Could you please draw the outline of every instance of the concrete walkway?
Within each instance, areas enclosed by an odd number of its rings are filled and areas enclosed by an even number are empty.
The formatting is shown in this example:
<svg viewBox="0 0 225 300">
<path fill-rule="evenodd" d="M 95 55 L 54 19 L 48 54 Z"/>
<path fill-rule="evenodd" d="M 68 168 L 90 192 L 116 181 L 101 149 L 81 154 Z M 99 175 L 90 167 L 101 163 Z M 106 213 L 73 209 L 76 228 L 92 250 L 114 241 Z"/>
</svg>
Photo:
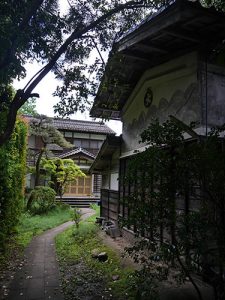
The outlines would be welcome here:
<svg viewBox="0 0 225 300">
<path fill-rule="evenodd" d="M 47 231 L 41 235 L 34 238 L 25 251 L 25 264 L 17 271 L 13 280 L 9 288 L 8 300 L 43 300 L 47 299 L 58 300 L 63 300 L 64 298 L 60 290 L 59 269 L 56 257 L 54 240 L 55 236 L 73 224 L 73 222 L 67 222 L 53 229 Z M 82 219 L 85 219 L 94 214 L 94 210 L 85 207 L 82 211 Z"/>
</svg>

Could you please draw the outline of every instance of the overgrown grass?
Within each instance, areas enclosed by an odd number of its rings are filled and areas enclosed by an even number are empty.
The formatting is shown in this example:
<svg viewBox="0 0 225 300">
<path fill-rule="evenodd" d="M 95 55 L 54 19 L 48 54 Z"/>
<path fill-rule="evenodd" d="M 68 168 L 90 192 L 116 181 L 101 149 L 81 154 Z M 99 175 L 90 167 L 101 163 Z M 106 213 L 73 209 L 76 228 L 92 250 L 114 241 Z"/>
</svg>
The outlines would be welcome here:
<svg viewBox="0 0 225 300">
<path fill-rule="evenodd" d="M 44 231 L 55 227 L 67 221 L 71 220 L 71 210 L 69 206 L 62 204 L 58 204 L 58 205 L 48 212 L 49 213 L 38 215 L 33 215 L 33 216 L 27 213 L 26 213 L 22 215 L 21 220 L 17 228 L 18 232 L 16 239 L 18 244 L 24 247 L 30 242 L 33 236 L 40 234 Z"/>
<path fill-rule="evenodd" d="M 91 209 L 95 210 L 95 214 L 94 214 L 87 219 L 86 218 L 86 222 L 95 223 L 96 219 L 96 216 L 97 218 L 100 214 L 100 206 L 99 206 L 96 204 L 91 204 L 90 207 Z"/>
<path fill-rule="evenodd" d="M 134 271 L 130 268 L 121 268 L 120 258 L 117 253 L 105 245 L 97 234 L 97 231 L 101 229 L 94 223 L 96 215 L 95 215 L 80 223 L 79 229 L 76 229 L 75 226 L 71 227 L 56 237 L 56 245 L 57 253 L 61 263 L 68 265 L 75 264 L 82 260 L 90 269 L 95 271 L 96 276 L 100 274 L 106 284 L 106 286 L 112 295 L 114 299 L 135 299 L 131 294 L 129 283 Z M 106 262 L 102 262 L 92 257 L 93 251 L 102 252 L 106 252 L 108 255 L 108 259 Z M 118 280 L 113 280 L 113 276 L 117 276 Z M 74 274 L 75 278 L 76 274 Z"/>
<path fill-rule="evenodd" d="M 44 231 L 55 227 L 67 221 L 71 220 L 71 210 L 69 206 L 62 204 L 60 204 L 55 206 L 52 210 L 45 214 L 39 215 L 32 215 L 25 213 L 21 216 L 20 221 L 17 227 L 16 226 L 15 234 L 8 240 L 8 244 L 5 246 L 6 250 L 4 253 L 0 253 L 0 270 L 4 268 L 9 262 L 12 257 L 22 251 L 29 243 L 34 236 L 40 234 Z M 15 250 L 17 252 L 15 255 Z"/>
</svg>

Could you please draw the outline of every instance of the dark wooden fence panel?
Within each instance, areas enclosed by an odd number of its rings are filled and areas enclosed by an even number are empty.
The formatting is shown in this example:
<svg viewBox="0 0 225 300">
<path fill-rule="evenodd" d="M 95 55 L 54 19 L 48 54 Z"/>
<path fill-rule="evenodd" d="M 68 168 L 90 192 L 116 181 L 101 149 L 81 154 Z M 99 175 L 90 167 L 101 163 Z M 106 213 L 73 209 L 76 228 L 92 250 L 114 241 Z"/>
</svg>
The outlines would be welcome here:
<svg viewBox="0 0 225 300">
<path fill-rule="evenodd" d="M 132 157 L 128 157 L 120 160 L 120 165 L 119 188 L 119 196 L 120 194 L 118 213 L 121 218 L 125 219 L 129 219 L 131 211 L 129 204 L 130 203 L 125 200 L 135 191 L 138 196 L 137 203 L 149 201 L 150 206 L 151 200 L 146 195 L 144 190 L 140 187 L 140 182 L 135 182 L 129 183 L 126 179 L 126 177 L 128 170 L 129 161 Z M 178 214 L 187 214 L 191 212 L 198 211 L 201 204 L 200 200 L 201 188 L 197 183 L 194 185 L 190 186 L 188 192 L 184 195 L 181 196 L 177 195 L 176 202 L 176 210 Z M 168 232 L 165 231 L 163 224 L 159 230 L 159 236 L 161 241 L 166 238 L 168 239 Z M 152 182 L 149 182 L 149 188 L 154 190 L 154 186 Z M 151 236 L 151 232 L 142 233 L 147 237 Z M 135 231 L 136 226 L 137 225 L 133 224 L 132 228 L 127 228 Z M 145 180 L 145 175 L 144 171 L 142 175 L 142 180 Z M 143 222 L 148 222 L 148 220 L 143 220 Z"/>
<path fill-rule="evenodd" d="M 101 192 L 101 217 L 104 217 L 111 220 L 116 221 L 118 220 L 118 214 L 119 196 L 119 192 L 117 191 L 102 189 Z"/>
</svg>

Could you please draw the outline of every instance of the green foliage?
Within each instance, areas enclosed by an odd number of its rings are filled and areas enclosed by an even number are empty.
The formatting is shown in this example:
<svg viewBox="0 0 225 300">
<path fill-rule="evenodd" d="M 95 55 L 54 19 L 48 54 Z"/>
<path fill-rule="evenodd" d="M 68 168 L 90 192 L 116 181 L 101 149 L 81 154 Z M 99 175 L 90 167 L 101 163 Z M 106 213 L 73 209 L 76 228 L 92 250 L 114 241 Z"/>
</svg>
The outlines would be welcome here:
<svg viewBox="0 0 225 300">
<path fill-rule="evenodd" d="M 81 218 L 81 211 L 77 208 L 75 207 L 73 210 L 72 219 L 75 223 L 76 229 L 78 229 L 80 224 Z"/>
<path fill-rule="evenodd" d="M 223 0 L 200 0 L 200 2 L 203 6 L 210 7 L 215 7 L 217 10 L 222 11 L 220 10 L 225 11 L 225 4 Z"/>
<path fill-rule="evenodd" d="M 25 76 L 26 71 L 23 65 L 27 59 L 33 58 L 31 59 L 43 60 L 49 57 L 51 47 L 57 48 L 58 44 L 63 40 L 60 31 L 62 25 L 61 18 L 57 18 L 58 8 L 57 1 L 28 1 L 22 0 L 20 1 L 4 1 L 0 3 L 1 30 L 0 33 L 0 55 L 1 59 L 0 62 L 6 68 L 2 68 L 0 74 L 1 82 L 11 82 L 14 78 L 18 77 L 19 79 Z"/>
<path fill-rule="evenodd" d="M 14 230 L 17 224 L 24 206 L 24 185 L 26 166 L 26 153 L 27 131 L 27 125 L 22 118 L 18 118 L 13 134 L 11 138 L 4 146 L 0 147 L 0 229 L 0 248 L 3 248 L 5 242 L 7 238 Z"/>
<path fill-rule="evenodd" d="M 21 217 L 19 223 L 17 227 L 16 242 L 19 246 L 23 246 L 24 247 L 28 245 L 34 235 L 40 234 L 44 231 L 55 227 L 67 221 L 71 220 L 71 209 L 68 205 L 57 203 L 51 210 L 44 213 L 40 215 L 32 215 L 28 213 L 24 213 Z"/>
<path fill-rule="evenodd" d="M 156 276 L 151 274 L 147 268 L 143 267 L 140 271 L 136 271 L 129 279 L 130 279 L 129 286 L 130 284 L 131 289 L 136 291 L 135 300 L 159 300 L 159 296 L 157 288 L 158 288 L 158 284 L 156 280 Z"/>
<path fill-rule="evenodd" d="M 38 156 L 37 157 L 34 175 L 35 173 L 35 186 L 38 186 L 40 183 L 40 168 L 41 160 L 43 157 L 47 157 L 47 155 L 51 154 L 49 153 L 50 151 L 46 148 L 50 144 L 56 144 L 64 148 L 70 148 L 74 146 L 71 143 L 67 142 L 62 133 L 55 128 L 52 123 L 52 119 L 49 118 L 44 115 L 37 115 L 36 117 L 30 120 L 29 127 L 29 131 L 30 135 L 32 135 L 40 137 L 43 145 L 39 152 L 34 151 L 30 150 L 30 155 L 34 154 Z M 28 204 L 28 209 L 32 200 L 29 197 Z"/>
<path fill-rule="evenodd" d="M 12 101 L 14 96 L 15 96 L 15 91 L 11 85 L 6 85 L 2 83 L 0 83 L 0 120 L 1 118 L 0 127 L 0 134 L 3 134 L 6 126 L 7 126 L 7 117 L 9 106 Z"/>
<path fill-rule="evenodd" d="M 10 239 L 5 246 L 7 251 L 3 253 L 0 252 L 0 273 L 2 270 L 6 270 L 7 266 L 10 262 L 10 260 L 14 259 L 18 254 L 20 255 L 24 249 L 29 243 L 34 236 L 40 234 L 44 231 L 55 227 L 71 219 L 71 210 L 69 206 L 65 204 L 61 203 L 57 203 L 57 205 L 51 210 L 45 214 L 39 215 L 32 215 L 26 212 L 21 215 L 19 219 L 19 222 L 13 235 L 10 236 Z"/>
<path fill-rule="evenodd" d="M 32 203 L 29 210 L 33 214 L 42 214 L 47 212 L 54 207 L 55 203 L 55 198 L 56 194 L 54 190 L 52 188 L 43 186 L 37 186 L 32 191 L 30 196 L 32 199 Z"/>
<path fill-rule="evenodd" d="M 95 214 L 94 214 L 87 219 L 86 221 L 91 223 L 95 223 L 96 221 L 96 217 L 99 217 L 100 215 L 100 206 L 91 205 L 90 208 L 93 208 L 91 209 L 95 210 Z"/>
<path fill-rule="evenodd" d="M 70 182 L 75 180 L 79 177 L 84 177 L 86 176 L 74 162 L 74 161 L 70 159 L 66 159 L 55 158 L 51 159 L 42 159 L 41 166 L 42 164 L 42 169 L 46 171 L 46 175 L 51 177 L 51 181 L 49 183 L 51 186 L 61 198 L 63 194 L 64 194 L 67 187 Z"/>
<path fill-rule="evenodd" d="M 94 203 L 95 204 L 90 204 L 90 208 L 96 211 L 97 214 L 101 213 L 100 212 L 100 206 L 98 204 Z"/>
<path fill-rule="evenodd" d="M 35 116 L 39 114 L 38 113 L 36 109 L 36 98 L 32 98 L 30 99 L 20 108 L 18 112 L 23 115 Z"/>
<path fill-rule="evenodd" d="M 52 119 L 44 115 L 36 115 L 29 123 L 29 131 L 30 135 L 39 136 L 41 137 L 44 147 L 46 147 L 46 145 L 54 143 L 60 146 L 66 148 L 70 148 L 74 146 L 69 143 L 66 140 L 60 131 L 56 129 L 54 125 L 52 123 Z"/>
<path fill-rule="evenodd" d="M 68 9 L 64 15 L 60 10 L 59 1 L 55 0 L 47 1 L 34 0 L 28 1 L 23 0 L 19 1 L 4 1 L 0 3 L 0 15 L 1 19 L 0 34 L 0 77 L 3 89 L 0 88 L 0 99 L 4 95 L 8 85 L 15 79 L 20 79 L 26 76 L 26 62 L 36 60 L 45 64 L 28 82 L 24 88 L 17 91 L 12 101 L 6 104 L 6 112 L 15 117 L 17 111 L 29 98 L 34 96 L 32 92 L 39 82 L 52 70 L 57 78 L 63 81 L 56 89 L 55 94 L 61 100 L 55 107 L 55 111 L 63 116 L 72 114 L 78 110 L 83 111 L 90 106 L 89 96 L 95 95 L 105 68 L 104 55 L 108 52 L 115 49 L 114 44 L 131 28 L 139 23 L 146 17 L 171 2 L 166 0 L 133 0 L 127 1 L 119 0 L 115 1 L 101 0 L 84 1 L 76 0 L 69 1 Z M 4 143 L 9 137 L 12 131 L 14 123 L 14 118 L 9 118 L 4 127 L 2 135 L 0 133 L 0 144 Z M 219 9 L 224 9 L 224 0 L 198 0 L 207 6 L 214 6 Z M 118 87 L 118 81 L 108 83 L 110 87 Z M 117 100 L 112 105 L 115 109 L 118 105 Z"/>
<path fill-rule="evenodd" d="M 149 146 L 143 153 L 139 153 L 129 161 L 129 170 L 124 182 L 130 186 L 131 194 L 124 199 L 130 215 L 123 221 L 126 226 L 133 228 L 140 241 L 126 251 L 137 261 L 142 262 L 144 268 L 141 274 L 150 279 L 156 283 L 172 277 L 180 282 L 184 281 L 188 277 L 196 289 L 199 299 L 202 299 L 198 288 L 191 274 L 196 272 L 213 285 L 216 295 L 216 299 L 224 299 L 224 282 L 223 275 L 225 263 L 225 218 L 224 214 L 225 201 L 225 172 L 224 139 L 220 137 L 220 133 L 224 131 L 224 126 L 212 129 L 207 137 L 201 137 L 194 134 L 192 125 L 189 127 L 173 117 L 161 125 L 156 119 L 141 135 L 142 142 L 148 142 Z M 191 135 L 195 136 L 194 140 L 185 140 L 184 135 L 187 131 Z M 139 288 L 145 293 L 146 281 Z"/>
<path fill-rule="evenodd" d="M 55 94 L 59 96 L 61 101 L 55 108 L 60 115 L 68 115 L 78 110 L 84 111 L 86 107 L 90 106 L 89 96 L 95 93 L 105 65 L 101 52 L 104 53 L 112 48 L 115 40 L 120 37 L 133 25 L 142 19 L 152 8 L 156 9 L 163 5 L 164 1 L 157 0 L 153 2 L 144 0 L 118 1 L 99 0 L 85 1 L 71 0 L 65 13 L 60 12 L 59 1 L 55 0 L 47 1 L 34 0 L 28 1 L 23 0 L 19 1 L 0 2 L 0 15 L 1 19 L 0 34 L 0 76 L 1 82 L 6 88 L 15 78 L 20 79 L 26 77 L 26 62 L 36 60 L 45 65 L 31 78 L 23 89 L 17 91 L 11 103 L 7 103 L 7 112 L 14 117 L 21 106 L 31 97 L 35 96 L 32 92 L 39 82 L 52 70 L 57 78 L 64 82 L 57 87 Z M 10 136 L 14 123 L 14 118 L 9 118 L 5 127 L 4 134 L 0 135 L 0 143 L 4 143 Z M 88 63 L 90 56 L 92 62 L 94 53 L 97 53 L 93 63 Z M 0 93 L 0 98 L 5 93 L 4 88 Z"/>
</svg>

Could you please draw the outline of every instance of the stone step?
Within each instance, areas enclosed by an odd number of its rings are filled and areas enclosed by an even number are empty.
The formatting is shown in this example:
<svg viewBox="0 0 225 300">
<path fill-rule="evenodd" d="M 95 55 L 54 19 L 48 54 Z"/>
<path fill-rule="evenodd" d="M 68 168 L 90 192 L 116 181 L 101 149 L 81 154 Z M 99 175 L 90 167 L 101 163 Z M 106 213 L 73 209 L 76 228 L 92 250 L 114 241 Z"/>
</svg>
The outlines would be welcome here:
<svg viewBox="0 0 225 300">
<path fill-rule="evenodd" d="M 61 201 L 58 197 L 56 200 L 57 202 L 61 202 L 60 201 L 71 206 L 72 207 L 86 208 L 90 207 L 91 204 L 99 204 L 97 203 L 101 200 L 98 198 L 91 199 L 79 198 L 71 198 L 64 197 Z"/>
</svg>

